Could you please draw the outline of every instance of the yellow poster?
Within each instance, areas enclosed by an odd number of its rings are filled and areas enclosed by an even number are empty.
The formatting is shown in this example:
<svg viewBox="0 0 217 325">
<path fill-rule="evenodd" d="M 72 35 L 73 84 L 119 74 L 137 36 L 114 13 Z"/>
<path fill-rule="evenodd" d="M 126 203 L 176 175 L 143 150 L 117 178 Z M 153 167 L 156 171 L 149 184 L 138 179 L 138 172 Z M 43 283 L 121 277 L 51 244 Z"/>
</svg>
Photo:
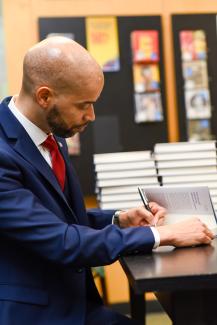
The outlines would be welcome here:
<svg viewBox="0 0 217 325">
<path fill-rule="evenodd" d="M 117 19 L 114 17 L 87 17 L 86 20 L 86 29 L 87 45 L 87 49 L 100 65 L 105 72 L 112 71 L 118 71 L 120 68 L 119 49 L 118 40 L 118 36 Z"/>
</svg>

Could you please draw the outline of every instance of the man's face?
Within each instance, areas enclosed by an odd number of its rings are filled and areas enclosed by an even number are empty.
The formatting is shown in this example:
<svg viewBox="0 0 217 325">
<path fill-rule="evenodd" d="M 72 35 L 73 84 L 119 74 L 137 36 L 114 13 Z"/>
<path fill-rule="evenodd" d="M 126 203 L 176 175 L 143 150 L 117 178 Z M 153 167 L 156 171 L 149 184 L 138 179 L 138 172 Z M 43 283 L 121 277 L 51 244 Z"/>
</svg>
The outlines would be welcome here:
<svg viewBox="0 0 217 325">
<path fill-rule="evenodd" d="M 50 108 L 47 114 L 47 123 L 52 133 L 58 136 L 66 138 L 70 137 L 79 132 L 83 132 L 87 125 L 91 122 L 95 120 L 95 116 L 93 104 L 95 103 L 99 96 L 102 90 L 103 84 L 103 80 L 95 84 L 97 85 L 92 85 L 76 91 L 76 94 L 61 94 L 56 96 L 55 100 L 53 104 Z"/>
</svg>

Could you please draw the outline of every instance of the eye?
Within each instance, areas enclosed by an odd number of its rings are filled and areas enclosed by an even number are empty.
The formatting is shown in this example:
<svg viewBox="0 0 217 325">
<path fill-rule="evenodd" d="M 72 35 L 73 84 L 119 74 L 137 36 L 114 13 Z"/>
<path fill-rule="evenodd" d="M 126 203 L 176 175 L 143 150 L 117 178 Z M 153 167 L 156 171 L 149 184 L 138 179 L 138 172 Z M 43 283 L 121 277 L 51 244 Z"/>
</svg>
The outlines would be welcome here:
<svg viewBox="0 0 217 325">
<path fill-rule="evenodd" d="M 86 101 L 85 103 L 81 103 L 77 104 L 77 107 L 81 110 L 86 110 L 91 106 L 94 104 L 88 102 L 88 104 Z"/>
</svg>

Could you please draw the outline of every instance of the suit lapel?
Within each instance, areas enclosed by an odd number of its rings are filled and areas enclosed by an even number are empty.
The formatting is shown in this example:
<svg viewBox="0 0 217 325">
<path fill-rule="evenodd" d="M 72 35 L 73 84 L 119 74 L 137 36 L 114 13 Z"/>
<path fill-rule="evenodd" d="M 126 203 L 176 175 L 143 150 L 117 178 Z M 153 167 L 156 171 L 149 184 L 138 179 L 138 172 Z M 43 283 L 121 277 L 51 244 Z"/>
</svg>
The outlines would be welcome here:
<svg viewBox="0 0 217 325">
<path fill-rule="evenodd" d="M 55 189 L 62 197 L 62 192 L 59 185 L 57 180 L 52 170 L 41 154 L 38 149 L 32 141 L 28 134 L 25 134 L 22 138 L 18 138 L 18 139 L 14 146 L 14 150 L 19 153 L 22 157 L 34 166 L 43 176 Z"/>
<path fill-rule="evenodd" d="M 84 202 L 83 195 L 77 175 L 75 170 L 69 163 L 69 159 L 67 150 L 63 150 L 64 146 L 65 146 L 65 142 L 63 143 L 61 138 L 57 137 L 55 137 L 59 145 L 59 148 L 64 158 L 66 165 L 66 169 L 68 182 L 70 201 L 72 205 L 73 211 L 75 211 L 75 215 L 79 215 L 79 223 L 83 224 L 84 225 L 88 225 L 88 219 L 86 214 L 86 210 Z"/>
<path fill-rule="evenodd" d="M 37 169 L 37 170 L 47 181 L 53 188 L 61 197 L 65 204 L 73 215 L 76 221 L 78 221 L 75 215 L 71 209 L 66 199 L 52 170 L 41 154 L 38 149 L 32 141 L 28 134 L 22 126 L 13 115 L 5 104 L 4 102 L 0 107 L 0 111 L 1 115 L 0 124 L 2 127 L 9 140 L 13 139 L 16 142 L 11 142 L 11 145 L 17 153 L 18 153 L 26 160 Z"/>
</svg>

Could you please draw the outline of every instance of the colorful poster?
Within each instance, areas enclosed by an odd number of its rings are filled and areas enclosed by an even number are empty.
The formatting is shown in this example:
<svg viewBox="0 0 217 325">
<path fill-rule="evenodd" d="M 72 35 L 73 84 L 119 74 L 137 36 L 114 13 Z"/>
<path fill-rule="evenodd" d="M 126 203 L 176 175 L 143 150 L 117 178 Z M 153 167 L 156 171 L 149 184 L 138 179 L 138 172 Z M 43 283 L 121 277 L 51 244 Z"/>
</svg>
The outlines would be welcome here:
<svg viewBox="0 0 217 325">
<path fill-rule="evenodd" d="M 134 64 L 133 67 L 134 86 L 134 90 L 136 93 L 140 93 L 144 92 L 149 91 L 159 90 L 160 78 L 159 73 L 159 69 L 158 65 L 154 64 Z"/>
<path fill-rule="evenodd" d="M 136 30 L 138 31 L 133 31 L 131 34 L 131 45 L 133 57 L 133 61 L 134 63 L 145 62 L 158 62 L 159 60 L 159 48 L 158 31 L 154 30 Z"/>
<path fill-rule="evenodd" d="M 182 60 L 185 61 L 197 60 L 197 59 L 201 60 L 205 60 L 207 56 L 207 51 L 206 36 L 204 31 L 202 30 L 194 30 L 196 31 L 190 30 L 184 30 L 180 32 L 180 38 L 181 50 Z"/>
<path fill-rule="evenodd" d="M 118 39 L 118 34 L 117 19 L 114 17 L 87 17 L 86 20 L 86 27 L 87 49 L 91 54 L 101 66 L 104 72 L 111 72 L 120 70 L 119 48 Z"/>
<path fill-rule="evenodd" d="M 1 6 L 1 2 L 0 4 L 0 64 L 1 68 L 0 77 L 0 100 L 4 98 L 6 96 L 7 90 L 7 86 L 6 69 L 5 50 L 4 43 L 4 39 L 3 20 Z"/>
<path fill-rule="evenodd" d="M 68 151 L 69 155 L 80 155 L 80 137 L 78 132 L 76 135 L 75 133 L 75 135 L 71 137 L 66 139 L 67 144 L 68 148 Z"/>
<path fill-rule="evenodd" d="M 187 90 L 185 93 L 185 101 L 187 117 L 189 119 L 204 119 L 211 118 L 211 108 L 209 90 L 207 89 L 196 89 L 194 90 Z"/>
<path fill-rule="evenodd" d="M 162 121 L 163 119 L 162 107 L 160 91 L 155 93 L 135 94 L 135 121 L 136 123 L 147 122 L 153 122 Z"/>
<path fill-rule="evenodd" d="M 208 79 L 207 64 L 205 60 L 197 60 L 195 61 L 183 61 L 182 66 L 183 71 L 184 85 L 185 89 L 204 88 L 208 88 Z"/>
</svg>

